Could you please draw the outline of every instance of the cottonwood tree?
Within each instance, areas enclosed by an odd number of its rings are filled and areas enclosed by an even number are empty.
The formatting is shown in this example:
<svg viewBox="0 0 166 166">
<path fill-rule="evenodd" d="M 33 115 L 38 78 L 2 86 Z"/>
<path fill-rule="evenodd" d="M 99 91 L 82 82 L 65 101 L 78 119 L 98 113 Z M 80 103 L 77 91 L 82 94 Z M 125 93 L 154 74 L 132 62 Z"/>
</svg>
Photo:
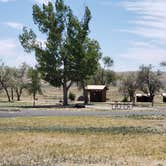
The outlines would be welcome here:
<svg viewBox="0 0 166 166">
<path fill-rule="evenodd" d="M 89 30 L 89 22 L 91 18 L 90 10 L 86 6 L 85 13 L 83 18 L 80 22 L 77 17 L 73 15 L 73 13 L 69 6 L 65 5 L 63 0 L 56 0 L 54 5 L 51 1 L 47 5 L 43 3 L 42 9 L 40 6 L 36 5 L 33 6 L 33 18 L 34 22 L 38 27 L 41 32 L 45 35 L 47 39 L 45 43 L 45 47 L 43 47 L 41 43 L 37 41 L 37 37 L 35 33 L 30 29 L 24 27 L 23 32 L 19 37 L 19 39 L 26 52 L 30 52 L 35 51 L 36 59 L 38 63 L 37 67 L 41 74 L 42 78 L 48 82 L 52 85 L 56 87 L 63 86 L 63 104 L 66 105 L 68 104 L 68 91 L 76 77 L 75 75 L 79 68 L 77 63 L 81 57 L 79 56 L 84 56 L 84 54 L 79 54 L 80 50 L 80 43 L 82 44 L 86 38 Z"/>
<path fill-rule="evenodd" d="M 134 105 L 135 103 L 135 94 L 137 89 L 138 89 L 137 74 L 135 73 L 129 73 L 128 75 L 124 75 L 126 76 L 122 78 L 119 90 L 123 95 L 124 97 L 124 99 L 128 99 L 129 96 L 130 99 L 130 103 L 131 101 Z"/>
<path fill-rule="evenodd" d="M 154 104 L 154 98 L 157 92 L 159 92 L 162 87 L 162 84 L 160 80 L 160 73 L 158 72 L 154 72 L 152 69 L 152 65 L 146 66 L 142 65 L 141 67 L 140 65 L 140 69 L 138 73 L 138 83 L 139 89 L 148 95 L 150 95 L 150 97 L 152 101 L 152 107 Z"/>
<path fill-rule="evenodd" d="M 29 82 L 27 85 L 27 89 L 29 93 L 33 96 L 33 106 L 35 106 L 36 96 L 37 93 L 42 94 L 41 84 L 41 80 L 39 72 L 35 69 L 31 68 L 28 70 L 28 74 Z"/>
</svg>

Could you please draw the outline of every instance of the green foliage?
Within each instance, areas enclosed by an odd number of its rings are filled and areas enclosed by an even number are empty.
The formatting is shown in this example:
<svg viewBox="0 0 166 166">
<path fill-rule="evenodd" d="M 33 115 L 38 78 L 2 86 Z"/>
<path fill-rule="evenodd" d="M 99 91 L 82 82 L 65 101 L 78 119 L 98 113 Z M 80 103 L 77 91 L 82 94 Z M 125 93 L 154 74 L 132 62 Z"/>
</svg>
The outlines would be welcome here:
<svg viewBox="0 0 166 166">
<path fill-rule="evenodd" d="M 148 94 L 150 94 L 150 96 L 152 99 L 152 104 L 153 106 L 153 101 L 154 97 L 156 94 L 156 93 L 160 91 L 160 90 L 163 86 L 160 80 L 160 72 L 154 72 L 152 67 L 152 65 L 146 66 L 142 65 L 141 67 L 140 65 L 140 70 L 138 74 L 138 81 L 139 89 L 145 93 Z"/>
<path fill-rule="evenodd" d="M 159 92 L 162 86 L 160 79 L 160 74 L 161 73 L 152 71 L 152 67 L 151 65 L 147 66 L 142 65 L 140 68 L 140 70 L 138 74 L 138 80 L 140 91 L 141 89 L 144 93 L 148 94 L 148 93 L 153 96 L 154 94 L 155 96 L 156 92 Z"/>
<path fill-rule="evenodd" d="M 115 72 L 111 70 L 106 70 L 102 68 L 100 68 L 102 67 L 98 65 L 98 68 L 94 75 L 90 78 L 88 82 L 90 83 L 88 84 L 103 85 L 116 85 L 116 83 L 117 77 Z"/>
<path fill-rule="evenodd" d="M 79 79 L 76 81 L 80 81 L 89 79 L 96 71 L 98 67 L 98 63 L 100 58 L 101 58 L 101 55 L 99 43 L 95 40 L 92 40 L 88 38 L 86 38 L 86 39 L 82 44 L 81 48 L 82 50 L 82 54 L 80 51 L 80 53 L 82 57 L 78 59 L 77 66 L 78 72 L 76 73 L 77 77 L 75 78 Z"/>
<path fill-rule="evenodd" d="M 92 84 L 107 85 L 111 85 L 109 84 L 115 85 L 116 83 L 116 73 L 113 71 L 109 69 L 112 65 L 113 67 L 113 63 L 114 63 L 112 59 L 110 59 L 112 58 L 108 56 L 104 56 L 102 59 L 103 67 L 99 64 L 96 65 L 97 69 L 94 75 L 90 78 L 89 82 Z"/>
<path fill-rule="evenodd" d="M 112 57 L 106 56 L 102 58 L 103 63 L 104 65 L 104 69 L 107 68 L 111 67 L 112 66 L 113 66 L 114 61 L 110 58 Z"/>
<path fill-rule="evenodd" d="M 70 92 L 69 95 L 69 99 L 72 101 L 74 101 L 76 97 L 76 95 L 74 93 Z"/>
<path fill-rule="evenodd" d="M 124 96 L 124 100 L 128 100 L 128 97 L 130 97 L 130 101 L 134 103 L 135 103 L 135 94 L 137 89 L 138 89 L 137 74 L 133 73 L 129 73 L 128 75 L 123 78 L 122 77 L 121 83 L 119 89 L 119 90 L 122 94 Z"/>
<path fill-rule="evenodd" d="M 28 66 L 24 63 L 18 68 L 6 66 L 2 63 L 0 66 L 0 87 L 1 91 L 3 89 L 5 92 L 8 98 L 8 101 L 14 100 L 14 96 L 16 94 L 18 102 L 20 99 L 24 88 L 25 90 L 27 83 L 27 71 L 29 66 Z M 14 93 L 15 91 L 15 94 Z"/>
<path fill-rule="evenodd" d="M 30 68 L 28 72 L 29 83 L 27 84 L 27 88 L 29 92 L 29 93 L 33 95 L 33 99 L 34 101 L 33 105 L 35 105 L 36 95 L 37 93 L 42 94 L 41 85 L 41 79 L 39 73 L 36 69 Z"/>
<path fill-rule="evenodd" d="M 30 82 L 28 84 L 28 89 L 30 94 L 36 93 L 39 92 L 41 94 L 42 93 L 41 88 L 41 79 L 39 73 L 36 69 L 30 68 L 28 72 L 28 77 Z"/>
<path fill-rule="evenodd" d="M 36 58 L 38 62 L 37 67 L 41 74 L 42 78 L 54 86 L 57 87 L 63 86 L 63 97 L 64 105 L 67 105 L 67 98 L 68 90 L 72 84 L 73 81 L 80 80 L 78 76 L 84 77 L 88 74 L 81 74 L 85 72 L 80 70 L 85 68 L 87 63 L 87 55 L 82 52 L 84 52 L 83 45 L 87 37 L 89 30 L 89 24 L 91 17 L 90 10 L 86 6 L 84 16 L 81 21 L 75 16 L 74 16 L 72 11 L 69 6 L 65 5 L 63 0 L 56 0 L 54 5 L 51 1 L 47 5 L 43 4 L 42 8 L 36 4 L 33 7 L 33 18 L 34 22 L 38 27 L 41 32 L 46 35 L 46 45 L 44 48 L 42 45 L 37 39 L 35 33 L 31 29 L 29 30 L 26 28 L 23 29 L 23 33 L 19 36 L 20 42 L 27 53 L 28 52 L 35 51 Z M 88 53 L 94 44 L 91 44 L 93 45 L 88 46 Z"/>
<path fill-rule="evenodd" d="M 128 102 L 128 96 L 125 95 L 122 101 L 123 102 Z"/>
<path fill-rule="evenodd" d="M 17 96 L 17 100 L 19 101 L 23 91 L 23 89 L 26 89 L 27 85 L 27 74 L 29 67 L 26 63 L 24 63 L 18 68 L 13 68 L 13 82 L 12 80 L 13 85 L 14 86 L 12 86 Z"/>
<path fill-rule="evenodd" d="M 29 53 L 35 48 L 36 44 L 36 36 L 34 32 L 33 32 L 31 28 L 29 31 L 27 27 L 23 27 L 23 31 L 22 35 L 19 35 L 19 40 L 25 51 L 25 52 Z"/>
<path fill-rule="evenodd" d="M 95 74 L 96 71 L 98 66 L 98 62 L 101 57 L 100 47 L 98 42 L 95 40 L 91 40 L 88 36 L 84 42 L 80 43 L 80 49 L 79 53 L 80 55 L 77 61 L 76 67 L 76 71 L 75 76 L 76 80 L 74 81 L 77 81 L 79 85 L 83 90 L 83 95 L 85 100 L 84 101 L 86 105 L 88 101 L 88 99 L 87 94 L 85 88 L 87 81 L 91 76 Z"/>
<path fill-rule="evenodd" d="M 9 91 L 12 86 L 13 88 L 13 72 L 12 68 L 9 67 L 4 65 L 4 63 L 1 63 L 0 68 L 0 90 L 4 90 L 4 92 L 5 92 L 9 102 L 11 101 L 10 91 L 9 93 Z"/>
</svg>

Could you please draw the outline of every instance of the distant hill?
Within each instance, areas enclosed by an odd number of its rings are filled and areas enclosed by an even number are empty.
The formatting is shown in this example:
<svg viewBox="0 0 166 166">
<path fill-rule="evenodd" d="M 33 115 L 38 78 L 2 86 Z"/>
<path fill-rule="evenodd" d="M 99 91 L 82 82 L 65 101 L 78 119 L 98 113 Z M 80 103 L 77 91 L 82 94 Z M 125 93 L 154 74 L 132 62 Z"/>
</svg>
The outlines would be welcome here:
<svg viewBox="0 0 166 166">
<path fill-rule="evenodd" d="M 137 71 L 131 72 L 133 71 L 128 71 L 124 72 L 116 72 L 116 73 L 119 78 L 127 76 L 129 73 L 137 73 Z M 162 82 L 165 86 L 166 84 L 166 72 L 162 72 L 161 79 Z"/>
</svg>

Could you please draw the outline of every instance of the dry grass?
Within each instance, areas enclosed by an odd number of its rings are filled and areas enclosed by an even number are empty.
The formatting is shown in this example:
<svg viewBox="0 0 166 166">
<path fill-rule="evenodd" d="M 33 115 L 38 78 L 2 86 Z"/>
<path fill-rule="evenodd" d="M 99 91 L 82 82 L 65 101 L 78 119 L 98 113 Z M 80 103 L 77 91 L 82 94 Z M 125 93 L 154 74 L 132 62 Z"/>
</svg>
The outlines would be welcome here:
<svg viewBox="0 0 166 166">
<path fill-rule="evenodd" d="M 43 84 L 42 87 L 43 91 L 43 95 L 37 95 L 38 100 L 36 101 L 36 105 L 46 106 L 53 105 L 51 106 L 59 104 L 59 101 L 62 100 L 62 88 L 54 88 L 47 84 Z M 0 95 L 0 108 L 14 109 L 18 109 L 23 106 L 23 107 L 28 106 L 32 106 L 33 104 L 32 97 L 28 95 L 28 94 L 24 92 L 23 97 L 22 95 L 21 101 L 17 102 L 15 99 L 15 101 L 10 103 L 8 102 L 7 101 L 6 97 L 3 92 Z M 107 96 L 108 102 L 113 101 L 122 101 L 123 99 L 123 97 L 118 90 L 118 87 L 110 87 L 108 91 L 107 92 Z M 154 105 L 156 106 L 165 107 L 166 105 L 166 104 L 162 102 L 162 97 L 159 93 L 155 98 L 155 102 Z M 76 94 L 76 101 L 81 94 L 82 96 L 82 91 L 81 91 L 76 87 L 71 87 L 70 91 Z M 151 107 L 151 103 L 137 103 L 137 106 L 140 107 Z M 101 105 L 102 104 L 106 104 L 104 103 L 99 103 Z M 55 107 L 52 109 L 56 109 Z M 71 103 L 70 100 L 69 103 Z M 97 103 L 95 103 L 95 104 L 99 104 Z M 49 110 L 49 107 L 48 108 Z"/>
<path fill-rule="evenodd" d="M 135 117 L 117 118 L 106 118 L 84 117 L 46 117 L 26 118 L 22 118 L 0 119 L 0 161 L 1 165 L 79 165 L 124 165 L 155 165 L 159 164 L 164 165 L 166 164 L 166 117 Z"/>
</svg>

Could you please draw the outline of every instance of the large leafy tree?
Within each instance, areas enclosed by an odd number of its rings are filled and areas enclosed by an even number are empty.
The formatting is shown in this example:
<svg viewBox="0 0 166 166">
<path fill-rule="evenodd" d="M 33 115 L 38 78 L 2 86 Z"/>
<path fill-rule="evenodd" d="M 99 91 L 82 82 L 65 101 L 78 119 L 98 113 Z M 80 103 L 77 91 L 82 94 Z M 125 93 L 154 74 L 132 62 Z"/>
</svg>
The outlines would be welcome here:
<svg viewBox="0 0 166 166">
<path fill-rule="evenodd" d="M 152 107 L 154 104 L 154 98 L 157 92 L 159 92 L 162 87 L 163 87 L 161 82 L 160 79 L 160 72 L 154 72 L 152 69 L 152 65 L 146 66 L 142 65 L 141 67 L 140 65 L 140 69 L 138 73 L 138 85 L 140 90 L 141 90 L 148 95 L 150 95 L 152 102 Z"/>
<path fill-rule="evenodd" d="M 65 105 L 69 104 L 67 98 L 69 89 L 72 84 L 72 82 L 76 80 L 76 75 L 79 69 L 78 62 L 83 58 L 84 54 L 80 54 L 82 47 L 81 47 L 85 40 L 88 34 L 89 28 L 89 22 L 91 18 L 90 10 L 86 6 L 85 13 L 83 18 L 80 22 L 77 17 L 73 15 L 73 13 L 69 6 L 65 5 L 63 0 L 56 0 L 55 5 L 51 1 L 46 5 L 44 3 L 41 9 L 40 6 L 36 5 L 33 6 L 33 18 L 34 22 L 38 27 L 41 32 L 46 35 L 47 39 L 44 48 L 41 43 L 37 41 L 37 37 L 35 33 L 30 29 L 24 27 L 23 32 L 19 37 L 20 41 L 26 52 L 30 52 L 35 51 L 35 55 L 38 62 L 37 68 L 40 72 L 43 79 L 47 81 L 52 85 L 56 87 L 63 86 L 63 104 Z"/>
</svg>

